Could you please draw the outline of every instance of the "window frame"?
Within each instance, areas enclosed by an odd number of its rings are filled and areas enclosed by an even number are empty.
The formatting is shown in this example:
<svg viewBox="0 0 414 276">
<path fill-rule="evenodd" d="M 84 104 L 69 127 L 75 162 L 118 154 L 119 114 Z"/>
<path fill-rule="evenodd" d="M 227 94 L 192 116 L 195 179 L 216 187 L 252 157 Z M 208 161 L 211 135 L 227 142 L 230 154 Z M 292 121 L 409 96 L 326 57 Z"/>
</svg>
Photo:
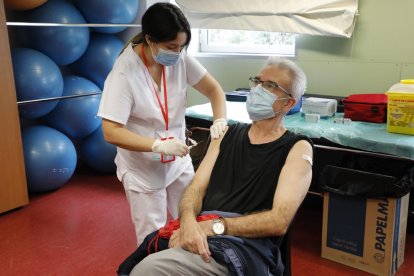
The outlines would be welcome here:
<svg viewBox="0 0 414 276">
<path fill-rule="evenodd" d="M 296 54 L 296 37 L 294 37 L 293 45 L 248 45 L 243 45 L 215 44 L 217 45 L 208 44 L 208 33 L 209 29 L 192 29 L 192 40 L 190 45 L 189 50 L 193 55 L 226 55 L 259 56 L 267 56 L 272 55 L 277 56 L 294 57 Z"/>
</svg>

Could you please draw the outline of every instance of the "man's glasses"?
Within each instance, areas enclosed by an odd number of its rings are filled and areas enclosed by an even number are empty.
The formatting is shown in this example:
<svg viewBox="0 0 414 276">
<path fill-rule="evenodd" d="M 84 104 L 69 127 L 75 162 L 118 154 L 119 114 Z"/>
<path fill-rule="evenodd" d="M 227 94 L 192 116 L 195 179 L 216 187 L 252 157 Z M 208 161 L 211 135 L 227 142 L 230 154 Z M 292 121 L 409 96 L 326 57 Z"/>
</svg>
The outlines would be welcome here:
<svg viewBox="0 0 414 276">
<path fill-rule="evenodd" d="M 281 90 L 290 97 L 291 97 L 290 93 L 289 93 L 283 88 L 275 82 L 271 81 L 262 81 L 256 77 L 250 77 L 249 80 L 249 85 L 251 88 L 255 87 L 260 84 L 261 84 L 264 89 L 271 91 L 276 91 L 274 90 L 278 88 Z"/>
</svg>

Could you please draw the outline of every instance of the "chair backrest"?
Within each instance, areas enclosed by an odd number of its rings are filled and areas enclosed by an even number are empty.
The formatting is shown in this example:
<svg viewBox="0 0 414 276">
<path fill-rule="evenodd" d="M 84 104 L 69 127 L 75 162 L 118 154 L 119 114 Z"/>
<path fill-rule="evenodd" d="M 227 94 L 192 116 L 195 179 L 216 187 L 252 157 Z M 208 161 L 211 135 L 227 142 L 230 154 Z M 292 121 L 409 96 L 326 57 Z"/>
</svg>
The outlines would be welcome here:
<svg viewBox="0 0 414 276">
<path fill-rule="evenodd" d="M 191 145 L 188 143 L 190 143 L 188 138 L 192 138 L 200 144 L 196 147 L 190 150 L 190 155 L 192 159 L 194 168 L 196 171 L 198 167 L 204 157 L 206 153 L 211 140 L 210 134 L 210 130 L 208 128 L 200 127 L 192 127 L 187 133 L 187 145 Z"/>
</svg>

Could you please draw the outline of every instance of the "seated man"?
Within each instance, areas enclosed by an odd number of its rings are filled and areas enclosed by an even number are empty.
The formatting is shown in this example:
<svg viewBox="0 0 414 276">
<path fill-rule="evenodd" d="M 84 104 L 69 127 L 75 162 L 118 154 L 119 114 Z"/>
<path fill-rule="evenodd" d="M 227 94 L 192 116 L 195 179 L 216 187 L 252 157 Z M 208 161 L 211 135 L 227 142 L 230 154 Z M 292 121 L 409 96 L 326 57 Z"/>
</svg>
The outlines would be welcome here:
<svg viewBox="0 0 414 276">
<path fill-rule="evenodd" d="M 230 125 L 223 138 L 211 141 L 209 148 L 192 181 L 186 190 L 180 202 L 180 228 L 173 233 L 169 241 L 169 249 L 152 254 L 145 258 L 132 269 L 131 275 L 281 275 L 283 271 L 278 249 L 275 245 L 276 238 L 284 235 L 310 187 L 312 172 L 313 144 L 307 137 L 289 132 L 284 125 L 283 118 L 303 94 L 306 86 L 306 76 L 300 68 L 287 59 L 269 58 L 262 70 L 254 77 L 249 79 L 251 90 L 246 102 L 247 112 L 254 123 Z M 222 215 L 218 219 L 199 221 L 195 220 L 198 214 L 207 212 Z"/>
</svg>

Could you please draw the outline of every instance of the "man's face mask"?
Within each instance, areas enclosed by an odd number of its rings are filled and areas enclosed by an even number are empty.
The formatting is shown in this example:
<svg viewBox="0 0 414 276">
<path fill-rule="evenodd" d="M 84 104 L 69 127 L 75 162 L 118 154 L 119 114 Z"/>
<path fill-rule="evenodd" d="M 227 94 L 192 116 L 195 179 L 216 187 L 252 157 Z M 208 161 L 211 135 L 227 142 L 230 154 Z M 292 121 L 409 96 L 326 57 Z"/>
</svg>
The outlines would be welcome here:
<svg viewBox="0 0 414 276">
<path fill-rule="evenodd" d="M 277 96 L 269 91 L 263 88 L 261 84 L 254 87 L 252 87 L 250 93 L 247 97 L 246 104 L 247 111 L 249 116 L 252 121 L 257 121 L 267 119 L 274 117 L 274 116 L 281 111 L 275 113 L 272 106 L 275 101 L 279 99 Z"/>
<path fill-rule="evenodd" d="M 160 48 L 159 48 L 155 45 L 156 46 L 158 50 L 158 54 L 156 55 L 153 54 L 152 50 L 151 48 L 152 55 L 155 61 L 159 64 L 167 66 L 171 66 L 177 64 L 181 57 L 181 52 L 176 52 L 170 51 Z"/>
</svg>

